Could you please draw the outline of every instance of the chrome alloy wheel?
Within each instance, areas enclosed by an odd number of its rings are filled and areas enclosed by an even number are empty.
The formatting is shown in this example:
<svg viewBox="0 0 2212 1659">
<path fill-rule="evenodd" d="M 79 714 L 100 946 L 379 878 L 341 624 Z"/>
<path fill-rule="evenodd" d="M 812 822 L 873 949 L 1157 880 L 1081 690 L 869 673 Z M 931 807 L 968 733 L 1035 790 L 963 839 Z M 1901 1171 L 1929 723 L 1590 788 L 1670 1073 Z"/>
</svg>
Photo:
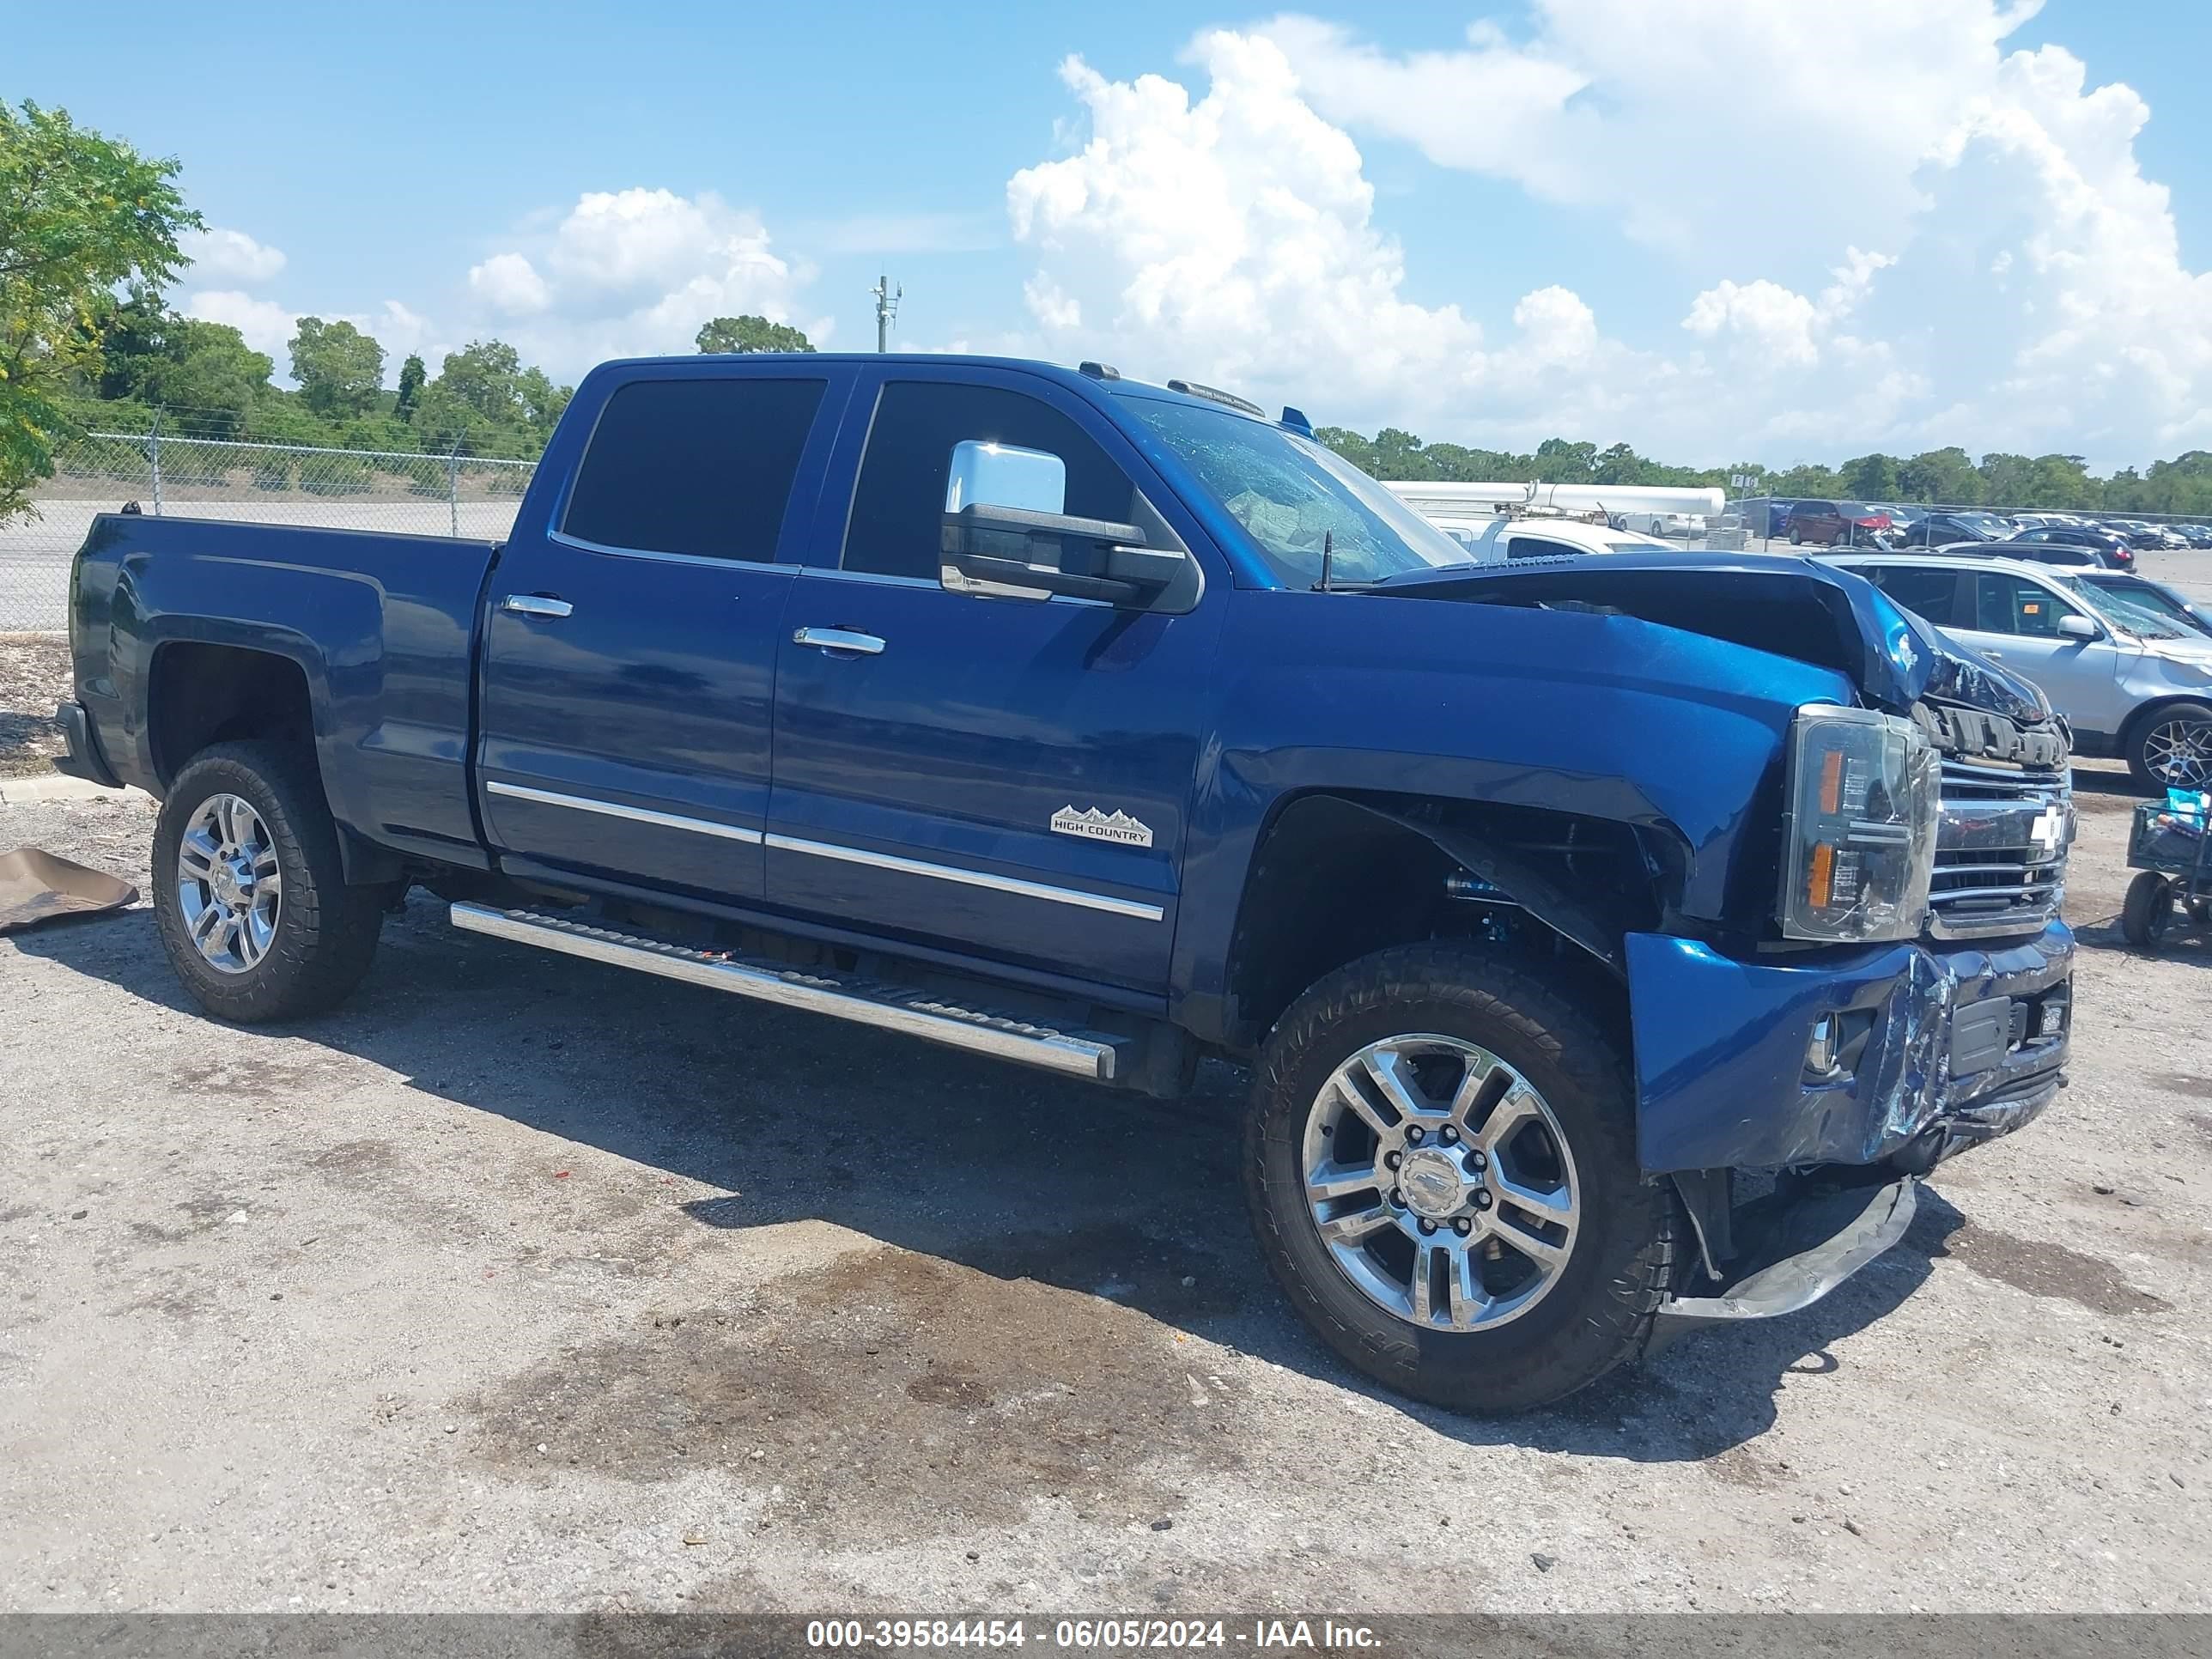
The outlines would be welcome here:
<svg viewBox="0 0 2212 1659">
<path fill-rule="evenodd" d="M 2212 783 L 2212 723 L 2198 720 L 2172 719 L 2160 723 L 2146 734 L 2142 745 L 2143 766 L 2162 785 L 2201 789 Z"/>
<path fill-rule="evenodd" d="M 1429 1034 L 1394 1037 L 1361 1049 L 1332 1075 L 1309 1110 L 1302 1152 L 1306 1200 L 1322 1239 L 1339 1268 L 1374 1303 L 1407 1322 L 1437 1331 L 1475 1331 L 1498 1328 L 1531 1309 L 1556 1285 L 1572 1252 L 1580 1221 L 1580 1187 L 1565 1135 L 1547 1102 L 1527 1079 L 1494 1054 L 1465 1040 Z"/>
<path fill-rule="evenodd" d="M 188 937 L 207 963 L 222 973 L 242 974 L 256 967 L 265 957 L 274 939 L 281 911 L 282 885 L 278 859 L 267 829 L 251 804 L 235 794 L 220 793 L 202 804 L 179 842 L 177 889 L 179 910 Z"/>
</svg>

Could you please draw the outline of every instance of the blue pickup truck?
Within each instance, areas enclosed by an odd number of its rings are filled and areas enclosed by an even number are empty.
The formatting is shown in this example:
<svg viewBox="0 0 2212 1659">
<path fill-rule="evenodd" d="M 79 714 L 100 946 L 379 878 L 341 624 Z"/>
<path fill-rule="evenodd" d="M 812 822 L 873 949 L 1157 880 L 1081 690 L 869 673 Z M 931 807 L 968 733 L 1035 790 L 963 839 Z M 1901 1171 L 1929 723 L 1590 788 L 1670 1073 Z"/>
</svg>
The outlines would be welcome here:
<svg viewBox="0 0 2212 1659">
<path fill-rule="evenodd" d="M 502 544 L 118 514 L 97 520 L 74 568 L 71 769 L 161 798 L 154 855 L 159 930 L 184 985 L 217 1018 L 268 1020 L 326 1008 L 368 972 L 382 916 L 419 885 L 465 930 L 1042 1067 L 1084 1084 L 1175 1097 L 1208 1055 L 1250 1067 L 1243 1186 L 1261 1249 L 1291 1303 L 1346 1361 L 1397 1390 L 1465 1410 L 1512 1410 L 1557 1399 L 1687 1326 L 1802 1308 L 1899 1237 L 1931 1167 L 2034 1117 L 2063 1085 L 2073 939 L 2057 915 L 2073 819 L 2064 732 L 2036 690 L 1962 650 L 1850 574 L 1792 556 L 1631 555 L 1482 568 L 1310 433 L 1208 387 L 1000 360 L 823 355 L 616 362 L 580 387 Z"/>
</svg>

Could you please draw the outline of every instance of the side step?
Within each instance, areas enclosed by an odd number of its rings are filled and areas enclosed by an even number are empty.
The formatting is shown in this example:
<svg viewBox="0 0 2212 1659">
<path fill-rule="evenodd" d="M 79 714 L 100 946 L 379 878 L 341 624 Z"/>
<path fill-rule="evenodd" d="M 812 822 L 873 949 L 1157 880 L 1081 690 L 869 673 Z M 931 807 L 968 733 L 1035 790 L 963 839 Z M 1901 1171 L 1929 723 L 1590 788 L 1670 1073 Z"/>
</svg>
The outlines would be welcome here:
<svg viewBox="0 0 2212 1659">
<path fill-rule="evenodd" d="M 459 928 L 697 985 L 753 1000 L 830 1015 L 1095 1082 L 1112 1082 L 1130 1040 L 1091 1032 L 1065 1032 L 994 1013 L 969 1009 L 911 988 L 838 977 L 769 962 L 675 945 L 527 910 L 505 909 L 463 902 L 452 903 L 449 920 Z"/>
</svg>

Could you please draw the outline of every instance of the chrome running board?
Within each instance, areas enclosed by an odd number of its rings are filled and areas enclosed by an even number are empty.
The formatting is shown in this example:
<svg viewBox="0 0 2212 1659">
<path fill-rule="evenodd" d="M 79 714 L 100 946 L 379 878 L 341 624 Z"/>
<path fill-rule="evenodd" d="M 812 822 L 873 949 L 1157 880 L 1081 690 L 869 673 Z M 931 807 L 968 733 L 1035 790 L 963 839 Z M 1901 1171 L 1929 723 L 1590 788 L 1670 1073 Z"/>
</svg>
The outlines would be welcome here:
<svg viewBox="0 0 2212 1659">
<path fill-rule="evenodd" d="M 908 987 L 845 979 L 765 961 L 680 946 L 527 910 L 503 909 L 465 902 L 452 903 L 449 920 L 459 928 L 783 1006 L 822 1013 L 1089 1080 L 1112 1082 L 1127 1040 L 1091 1032 L 1065 1032 L 1001 1015 L 970 1009 Z"/>
</svg>

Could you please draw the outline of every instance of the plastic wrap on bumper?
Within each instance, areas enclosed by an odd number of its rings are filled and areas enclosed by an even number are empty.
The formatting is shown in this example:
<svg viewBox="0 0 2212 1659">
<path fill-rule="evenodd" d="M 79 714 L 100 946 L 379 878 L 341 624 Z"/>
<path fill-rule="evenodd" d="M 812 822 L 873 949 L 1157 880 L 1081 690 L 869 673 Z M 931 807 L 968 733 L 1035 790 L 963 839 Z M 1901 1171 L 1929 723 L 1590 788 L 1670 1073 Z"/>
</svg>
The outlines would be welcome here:
<svg viewBox="0 0 2212 1659">
<path fill-rule="evenodd" d="M 1735 961 L 1697 941 L 1653 934 L 1630 934 L 1626 949 L 1636 1052 L 1638 1157 L 1646 1171 L 1877 1163 L 1918 1141 L 1935 1156 L 2020 1127 L 2046 1105 L 2060 1084 L 2071 1029 L 2068 995 L 2075 942 L 2063 924 L 2056 922 L 2027 942 L 1938 946 L 1912 942 L 1752 962 Z M 1836 1072 L 1823 1078 L 1807 1074 L 1808 1048 L 1823 1017 L 1850 1039 Z"/>
</svg>

